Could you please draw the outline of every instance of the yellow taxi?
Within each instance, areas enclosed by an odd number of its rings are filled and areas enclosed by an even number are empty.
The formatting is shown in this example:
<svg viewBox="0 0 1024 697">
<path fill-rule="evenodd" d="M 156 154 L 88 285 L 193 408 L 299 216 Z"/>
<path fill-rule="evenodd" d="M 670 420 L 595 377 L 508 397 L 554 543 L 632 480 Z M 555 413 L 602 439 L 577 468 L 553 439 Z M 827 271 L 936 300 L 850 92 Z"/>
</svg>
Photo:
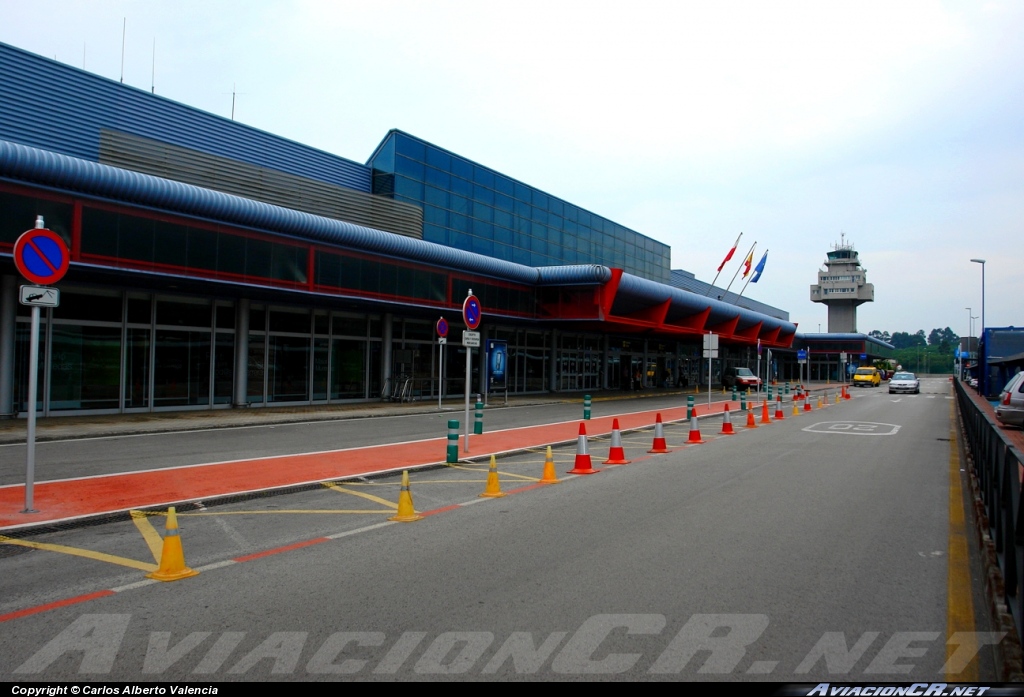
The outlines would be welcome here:
<svg viewBox="0 0 1024 697">
<path fill-rule="evenodd" d="M 860 387 L 879 387 L 882 379 L 880 371 L 874 367 L 865 366 L 857 369 L 853 376 L 853 385 Z"/>
</svg>

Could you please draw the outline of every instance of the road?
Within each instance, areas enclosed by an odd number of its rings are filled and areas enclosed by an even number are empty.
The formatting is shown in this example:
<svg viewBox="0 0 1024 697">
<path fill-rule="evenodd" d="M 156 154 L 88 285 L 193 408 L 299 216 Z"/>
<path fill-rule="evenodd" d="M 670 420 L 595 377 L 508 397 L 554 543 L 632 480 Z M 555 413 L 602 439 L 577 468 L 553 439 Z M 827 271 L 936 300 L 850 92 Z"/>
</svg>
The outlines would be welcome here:
<svg viewBox="0 0 1024 697">
<path fill-rule="evenodd" d="M 411 489 L 418 511 L 430 514 L 416 523 L 391 523 L 399 478 L 364 480 L 186 510 L 179 517 L 186 560 L 200 575 L 171 583 L 145 582 L 143 565 L 156 566 L 151 530 L 163 526 L 161 515 L 34 536 L 29 542 L 63 549 L 0 545 L 2 680 L 237 680 L 568 679 L 573 680 L 878 681 L 993 680 L 996 676 L 984 608 L 970 578 L 980 576 L 955 511 L 961 505 L 948 381 L 925 380 L 921 396 L 889 396 L 882 390 L 858 390 L 851 401 L 724 437 L 704 421 L 705 445 L 687 445 L 687 424 L 666 427 L 670 454 L 650 456 L 651 431 L 625 434 L 626 467 L 601 467 L 608 441 L 590 444 L 597 475 L 569 477 L 576 450 L 555 451 L 559 485 L 538 485 L 544 453 L 529 452 L 497 460 L 504 497 L 483 499 L 486 464 L 413 472 Z M 314 448 L 316 431 L 249 433 L 242 440 Z M 106 444 L 111 460 L 159 448 L 140 437 Z M 507 414 L 507 419 L 557 419 L 546 408 Z M 185 450 L 202 450 L 205 434 L 177 434 Z M 964 640 L 979 639 L 980 651 Z"/>
</svg>

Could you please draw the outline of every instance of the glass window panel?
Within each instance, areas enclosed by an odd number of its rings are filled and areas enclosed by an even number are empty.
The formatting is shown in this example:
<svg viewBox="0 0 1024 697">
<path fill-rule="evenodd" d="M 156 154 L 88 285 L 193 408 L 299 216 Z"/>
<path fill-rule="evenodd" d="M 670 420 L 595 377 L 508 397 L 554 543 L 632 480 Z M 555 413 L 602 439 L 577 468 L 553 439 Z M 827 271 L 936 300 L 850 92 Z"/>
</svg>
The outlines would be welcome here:
<svg viewBox="0 0 1024 697">
<path fill-rule="evenodd" d="M 121 223 L 118 238 L 118 256 L 122 258 L 140 260 L 149 262 L 157 260 L 154 256 L 154 221 L 126 215 L 120 215 Z"/>
<path fill-rule="evenodd" d="M 510 197 L 514 195 L 515 190 L 513 181 L 506 177 L 499 174 L 495 174 L 494 181 L 494 188 L 498 191 Z"/>
<path fill-rule="evenodd" d="M 325 338 L 319 338 L 314 340 L 313 355 L 313 374 L 312 399 L 317 401 L 328 400 L 328 377 L 329 355 L 329 339 Z"/>
<path fill-rule="evenodd" d="M 454 194 L 450 194 L 450 206 L 452 211 L 462 214 L 468 215 L 470 211 L 470 201 L 468 198 Z"/>
<path fill-rule="evenodd" d="M 265 358 L 265 340 L 263 335 L 256 335 L 250 334 L 249 341 L 248 373 L 247 382 L 247 402 L 252 403 L 264 403 Z"/>
<path fill-rule="evenodd" d="M 396 159 L 395 174 L 402 175 L 421 181 L 425 178 L 425 169 L 423 164 L 400 155 Z"/>
<path fill-rule="evenodd" d="M 153 227 L 153 251 L 151 256 L 145 258 L 156 263 L 182 267 L 186 267 L 188 262 L 187 251 L 188 227 L 164 221 L 155 221 Z"/>
<path fill-rule="evenodd" d="M 122 300 L 119 295 L 97 294 L 86 294 L 75 291 L 65 290 L 61 292 L 59 307 L 54 308 L 54 319 L 64 319 L 115 322 L 120 323 L 122 319 Z"/>
<path fill-rule="evenodd" d="M 356 399 L 365 397 L 365 379 L 366 341 L 344 340 L 335 339 L 331 343 L 331 376 L 330 399 Z M 378 347 L 380 342 L 375 342 Z"/>
<path fill-rule="evenodd" d="M 57 325 L 52 328 L 53 348 L 50 371 L 50 408 L 54 410 L 75 409 L 115 409 L 119 407 L 121 328 L 65 325 Z"/>
<path fill-rule="evenodd" d="M 432 186 L 425 186 L 425 203 L 443 208 L 449 208 L 449 197 L 448 192 Z"/>
<path fill-rule="evenodd" d="M 448 214 L 446 210 L 432 205 L 426 205 L 424 208 L 424 222 L 446 227 L 448 223 Z"/>
<path fill-rule="evenodd" d="M 544 193 L 538 190 L 534 190 L 533 193 L 532 202 L 535 207 L 545 211 L 546 212 L 550 198 Z"/>
<path fill-rule="evenodd" d="M 425 171 L 425 177 L 426 183 L 445 190 L 449 189 L 451 176 L 448 172 L 439 170 L 432 167 L 427 167 Z"/>
<path fill-rule="evenodd" d="M 83 207 L 82 216 L 82 253 L 116 257 L 118 252 L 118 231 L 120 222 L 117 214 L 106 211 Z M 10 242 L 13 243 L 27 228 L 21 229 L 23 225 L 19 222 L 12 225 L 20 230 Z M 15 211 L 14 215 L 18 216 L 15 220 L 21 220 L 22 216 Z M 4 209 L 4 216 L 0 216 L 1 222 L 8 213 Z M 7 230 L 13 226 L 9 224 L 3 229 Z"/>
<path fill-rule="evenodd" d="M 214 404 L 230 404 L 232 400 L 233 388 L 234 358 L 234 334 L 227 332 L 217 332 L 215 341 L 214 376 Z"/>
<path fill-rule="evenodd" d="M 492 206 L 494 202 L 494 192 L 491 190 L 479 185 L 474 185 L 473 190 L 473 197 L 476 201 L 484 203 L 490 206 Z"/>
<path fill-rule="evenodd" d="M 13 244 L 21 234 L 34 226 L 37 215 L 43 215 L 46 228 L 58 233 L 70 247 L 72 210 L 71 204 L 52 201 L 46 199 L 0 191 L 0 242 Z M 83 210 L 83 227 L 86 218 Z M 101 254 L 105 252 L 91 252 Z"/>
<path fill-rule="evenodd" d="M 398 154 L 413 158 L 421 162 L 425 160 L 425 147 L 422 142 L 412 138 L 405 134 L 399 133 L 395 133 L 396 151 Z"/>
<path fill-rule="evenodd" d="M 494 189 L 494 172 L 478 165 L 474 167 L 474 174 L 473 178 L 475 183 L 481 185 L 490 189 Z"/>
<path fill-rule="evenodd" d="M 473 165 L 467 161 L 461 158 L 452 156 L 451 165 L 451 172 L 455 175 L 471 182 L 473 178 Z"/>
<path fill-rule="evenodd" d="M 127 319 L 128 323 L 149 325 L 151 321 L 151 301 L 149 297 L 135 297 L 129 296 L 127 299 Z"/>
<path fill-rule="evenodd" d="M 246 271 L 246 259 L 247 241 L 245 237 L 223 233 L 218 235 L 218 250 L 217 254 L 218 264 L 218 271 L 238 275 L 244 275 Z"/>
<path fill-rule="evenodd" d="M 200 328 L 209 328 L 211 323 L 211 310 L 208 302 L 186 302 L 157 299 L 157 324 L 176 326 L 190 326 Z"/>
<path fill-rule="evenodd" d="M 391 264 L 381 262 L 379 266 L 379 287 L 378 292 L 389 295 L 395 295 L 396 291 L 398 271 L 397 267 Z"/>
<path fill-rule="evenodd" d="M 426 163 L 442 170 L 450 170 L 451 166 L 451 156 L 447 153 L 435 147 L 426 146 Z"/>
<path fill-rule="evenodd" d="M 271 243 L 262 240 L 250 239 L 246 241 L 246 248 L 245 263 L 246 275 L 262 278 L 272 278 L 273 259 L 272 258 L 273 252 Z"/>
<path fill-rule="evenodd" d="M 472 232 L 475 237 L 486 239 L 493 239 L 494 234 L 493 231 L 493 225 L 487 222 L 474 219 L 472 222 Z"/>
<path fill-rule="evenodd" d="M 505 211 L 495 209 L 493 212 L 495 225 L 507 228 L 512 228 L 513 226 L 512 215 Z"/>
<path fill-rule="evenodd" d="M 295 312 L 272 309 L 270 312 L 270 331 L 275 332 L 282 332 L 308 334 L 310 333 L 310 317 L 308 311 L 303 311 Z"/>
<path fill-rule="evenodd" d="M 423 186 L 422 182 L 411 179 L 407 177 L 400 176 L 396 176 L 395 187 L 395 191 L 396 195 L 405 197 L 413 201 L 422 201 L 423 197 Z"/>
<path fill-rule="evenodd" d="M 125 356 L 126 362 L 126 380 L 124 388 L 124 402 L 125 408 L 144 408 L 148 406 L 149 372 L 150 329 L 130 328 L 127 331 L 127 344 Z"/>
<path fill-rule="evenodd" d="M 486 204 L 478 201 L 474 201 L 473 204 L 472 216 L 478 220 L 491 221 L 493 216 L 493 208 Z"/>
<path fill-rule="evenodd" d="M 362 317 L 357 317 L 335 316 L 332 321 L 333 325 L 332 333 L 336 336 L 346 336 L 365 337 L 367 331 L 366 318 Z"/>
<path fill-rule="evenodd" d="M 494 197 L 494 203 L 497 208 L 507 211 L 512 211 L 514 208 L 514 199 L 504 194 L 496 193 Z"/>
<path fill-rule="evenodd" d="M 194 227 L 189 227 L 187 235 L 187 265 L 192 268 L 212 270 L 217 269 L 217 233 Z"/>
<path fill-rule="evenodd" d="M 164 407 L 209 404 L 211 331 L 187 331 L 157 330 L 156 335 L 154 387 L 154 407 Z"/>
<path fill-rule="evenodd" d="M 271 336 L 268 340 L 268 402 L 305 401 L 309 399 L 308 391 L 310 342 L 309 338 L 277 336 Z"/>
</svg>

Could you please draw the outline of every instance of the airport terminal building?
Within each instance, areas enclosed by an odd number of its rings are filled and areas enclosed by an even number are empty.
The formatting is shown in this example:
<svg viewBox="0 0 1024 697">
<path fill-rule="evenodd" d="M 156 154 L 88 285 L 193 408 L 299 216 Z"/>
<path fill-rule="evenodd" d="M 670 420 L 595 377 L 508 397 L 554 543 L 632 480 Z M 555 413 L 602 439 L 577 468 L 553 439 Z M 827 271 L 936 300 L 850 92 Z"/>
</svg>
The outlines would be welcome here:
<svg viewBox="0 0 1024 697">
<path fill-rule="evenodd" d="M 12 259 L 14 241 L 40 217 L 67 242 L 72 258 L 57 308 L 43 310 L 37 409 L 45 415 L 325 403 L 377 399 L 401 384 L 414 399 L 463 394 L 465 350 L 459 342 L 462 302 L 471 289 L 484 307 L 483 338 L 507 342 L 507 389 L 513 393 L 633 388 L 637 374 L 647 386 L 705 379 L 708 363 L 701 359 L 702 334 L 719 333 L 723 350 L 712 375 L 728 365 L 753 366 L 758 345 L 783 353 L 793 348 L 797 330 L 784 311 L 751 300 L 718 296 L 687 273 L 670 271 L 670 248 L 652 238 L 397 129 L 388 132 L 365 164 L 329 154 L 0 43 L 0 415 L 26 413 L 30 310 L 18 303 L 19 276 Z M 443 316 L 452 328 L 446 347 L 439 346 L 435 324 Z M 473 392 L 482 391 L 483 355 L 475 351 Z"/>
</svg>

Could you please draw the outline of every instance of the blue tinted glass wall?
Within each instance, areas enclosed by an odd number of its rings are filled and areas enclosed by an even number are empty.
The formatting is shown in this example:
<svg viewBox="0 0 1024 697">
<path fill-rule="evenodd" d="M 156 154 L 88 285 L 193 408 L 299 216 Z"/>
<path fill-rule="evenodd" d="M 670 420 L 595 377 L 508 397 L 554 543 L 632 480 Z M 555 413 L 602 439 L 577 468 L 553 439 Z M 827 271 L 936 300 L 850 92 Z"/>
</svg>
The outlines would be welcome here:
<svg viewBox="0 0 1024 697">
<path fill-rule="evenodd" d="M 400 131 L 391 131 L 368 162 L 374 172 L 374 192 L 422 207 L 424 211 L 424 239 L 433 242 L 534 266 L 594 263 L 623 269 L 627 272 L 661 282 L 669 281 L 670 247 L 623 226 Z"/>
</svg>

